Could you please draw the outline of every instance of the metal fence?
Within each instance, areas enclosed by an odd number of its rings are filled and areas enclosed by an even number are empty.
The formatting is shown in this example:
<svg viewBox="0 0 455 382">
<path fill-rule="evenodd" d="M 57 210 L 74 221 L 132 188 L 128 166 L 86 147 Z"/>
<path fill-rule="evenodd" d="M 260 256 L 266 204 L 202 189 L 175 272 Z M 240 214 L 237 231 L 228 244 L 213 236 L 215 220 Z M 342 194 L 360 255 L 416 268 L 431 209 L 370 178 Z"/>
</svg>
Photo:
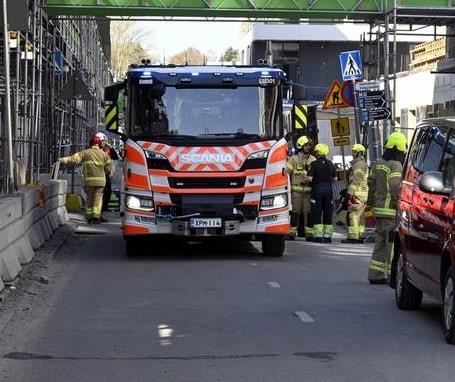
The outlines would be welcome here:
<svg viewBox="0 0 455 382">
<path fill-rule="evenodd" d="M 10 22 L 7 37 L 9 44 L 12 144 L 14 171 L 14 188 L 26 183 L 38 180 L 41 173 L 48 172 L 52 164 L 59 156 L 73 152 L 85 146 L 89 135 L 101 125 L 103 117 L 102 102 L 104 88 L 113 81 L 109 70 L 110 50 L 109 21 L 95 18 L 73 19 L 49 18 L 43 9 L 44 0 L 14 1 L 14 6 L 8 8 L 8 16 L 15 16 L 17 3 L 22 2 L 29 4 L 25 8 L 26 13 L 18 18 L 28 20 L 25 28 L 18 29 Z M 7 189 L 8 170 L 7 141 L 7 128 L 4 117 L 5 105 L 5 67 L 4 62 L 5 52 L 3 45 L 5 34 L 1 31 L 0 69 L 0 194 L 13 191 Z M 72 92 L 71 88 L 75 83 L 81 92 Z"/>
</svg>

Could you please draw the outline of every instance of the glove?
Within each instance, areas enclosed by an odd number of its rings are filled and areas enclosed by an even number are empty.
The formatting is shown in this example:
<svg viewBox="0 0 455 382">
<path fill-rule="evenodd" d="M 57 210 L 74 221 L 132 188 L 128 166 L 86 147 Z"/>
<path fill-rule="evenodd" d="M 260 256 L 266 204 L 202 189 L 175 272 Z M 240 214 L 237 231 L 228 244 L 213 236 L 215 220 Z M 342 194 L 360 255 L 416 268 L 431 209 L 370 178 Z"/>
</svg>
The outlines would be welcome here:
<svg viewBox="0 0 455 382">
<path fill-rule="evenodd" d="M 356 196 L 352 195 L 347 194 L 349 195 L 347 195 L 348 203 L 348 208 L 350 208 L 354 205 L 357 204 L 357 200 Z"/>
</svg>

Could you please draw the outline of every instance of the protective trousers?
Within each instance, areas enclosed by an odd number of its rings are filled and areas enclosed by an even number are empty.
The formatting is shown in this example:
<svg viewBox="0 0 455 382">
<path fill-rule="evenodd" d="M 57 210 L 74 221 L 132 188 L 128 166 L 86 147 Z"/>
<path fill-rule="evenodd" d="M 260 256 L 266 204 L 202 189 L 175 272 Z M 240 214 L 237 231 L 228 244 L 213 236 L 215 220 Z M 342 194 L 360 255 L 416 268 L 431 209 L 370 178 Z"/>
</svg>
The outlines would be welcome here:
<svg viewBox="0 0 455 382">
<path fill-rule="evenodd" d="M 369 266 L 369 270 L 368 279 L 372 281 L 379 280 L 387 280 L 390 275 L 392 255 L 393 255 L 393 245 L 394 235 L 395 219 L 378 217 L 376 220 L 375 244 Z"/>
<path fill-rule="evenodd" d="M 108 211 L 108 208 L 112 193 L 112 189 L 110 176 L 106 174 L 106 184 L 104 188 L 103 194 L 102 211 Z"/>
<path fill-rule="evenodd" d="M 291 234 L 296 236 L 300 217 L 303 217 L 304 223 L 304 233 L 306 237 L 312 235 L 312 229 L 309 224 L 308 218 L 310 213 L 311 207 L 311 198 L 309 192 L 292 192 L 291 195 L 292 206 L 291 219 Z"/>
<path fill-rule="evenodd" d="M 103 191 L 104 187 L 97 187 L 87 186 L 84 188 L 87 196 L 86 205 L 86 219 L 93 218 L 99 219 L 101 214 L 103 199 Z"/>
<path fill-rule="evenodd" d="M 312 193 L 311 206 L 311 212 L 313 223 L 314 237 L 319 238 L 331 238 L 333 234 L 333 226 L 332 222 L 333 214 L 332 191 L 332 186 L 329 182 L 328 184 L 315 185 Z"/>
<path fill-rule="evenodd" d="M 358 200 L 357 202 L 349 206 L 348 211 L 348 227 L 347 238 L 356 240 L 363 239 L 365 235 L 365 217 L 364 219 L 365 204 Z"/>
</svg>

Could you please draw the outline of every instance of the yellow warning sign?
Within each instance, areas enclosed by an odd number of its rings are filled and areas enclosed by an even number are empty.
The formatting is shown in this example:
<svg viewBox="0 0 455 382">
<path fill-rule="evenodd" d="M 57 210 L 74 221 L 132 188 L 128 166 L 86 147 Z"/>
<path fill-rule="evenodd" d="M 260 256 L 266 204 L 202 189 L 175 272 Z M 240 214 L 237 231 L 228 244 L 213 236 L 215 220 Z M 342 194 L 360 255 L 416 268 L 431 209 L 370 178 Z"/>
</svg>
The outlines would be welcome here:
<svg viewBox="0 0 455 382">
<path fill-rule="evenodd" d="M 350 136 L 349 118 L 345 117 L 341 118 L 339 118 L 331 119 L 331 125 L 332 137 L 341 137 Z"/>
<path fill-rule="evenodd" d="M 350 137 L 346 136 L 347 137 L 341 137 L 333 138 L 334 147 L 335 146 L 345 146 L 350 145 Z"/>
<path fill-rule="evenodd" d="M 326 96 L 323 106 L 323 109 L 341 108 L 352 107 L 345 100 L 342 93 L 342 84 L 338 80 L 334 80 L 329 91 Z"/>
</svg>

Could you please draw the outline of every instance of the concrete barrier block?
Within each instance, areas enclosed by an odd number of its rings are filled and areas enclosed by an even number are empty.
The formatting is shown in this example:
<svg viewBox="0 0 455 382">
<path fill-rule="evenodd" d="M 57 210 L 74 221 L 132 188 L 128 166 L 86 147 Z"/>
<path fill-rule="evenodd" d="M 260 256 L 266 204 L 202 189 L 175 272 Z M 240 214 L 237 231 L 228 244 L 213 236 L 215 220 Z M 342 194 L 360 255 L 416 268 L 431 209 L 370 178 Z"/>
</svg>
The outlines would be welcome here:
<svg viewBox="0 0 455 382">
<path fill-rule="evenodd" d="M 39 198 L 40 200 L 39 192 L 33 188 L 22 187 L 16 194 L 19 195 L 22 199 L 22 210 L 24 215 L 26 214 L 34 208 L 39 205 Z"/>
<path fill-rule="evenodd" d="M 60 225 L 65 225 L 69 219 L 69 216 L 65 207 L 59 207 L 58 210 L 58 214 L 59 220 L 58 218 L 59 224 Z"/>
<path fill-rule="evenodd" d="M 4 288 L 4 284 L 0 276 L 0 290 L 1 292 Z M 0 273 L 1 275 L 1 270 L 2 266 L 0 263 Z"/>
<path fill-rule="evenodd" d="M 19 273 L 21 269 L 21 266 L 18 260 L 17 249 L 16 245 L 11 245 L 0 252 L 0 263 L 2 264 L 1 269 L 1 277 L 3 281 L 13 281 Z"/>
<path fill-rule="evenodd" d="M 49 240 L 52 237 L 53 231 L 52 227 L 50 222 L 49 215 L 45 215 L 47 216 L 43 219 L 43 224 L 45 229 L 49 236 Z"/>
<path fill-rule="evenodd" d="M 50 238 L 52 234 L 48 228 L 45 222 L 45 219 L 42 219 L 37 223 L 39 231 L 40 231 L 41 235 L 44 239 L 44 241 L 48 241 Z"/>
<path fill-rule="evenodd" d="M 48 219 L 53 233 L 58 227 L 59 227 L 57 211 L 55 209 L 48 214 Z"/>
<path fill-rule="evenodd" d="M 20 264 L 25 264 L 29 263 L 32 259 L 34 255 L 34 252 L 29 240 L 28 241 L 28 237 L 23 237 L 17 242 L 18 256 L 18 260 Z"/>
<path fill-rule="evenodd" d="M 34 229 L 33 227 L 29 230 L 28 235 L 29 241 L 31 245 L 34 250 L 39 248 L 43 245 L 44 241 L 41 238 L 37 229 Z"/>
<path fill-rule="evenodd" d="M 5 197 L 0 199 L 0 230 L 1 230 L 10 224 L 19 219 L 22 215 L 22 201 L 20 197 Z"/>
</svg>

